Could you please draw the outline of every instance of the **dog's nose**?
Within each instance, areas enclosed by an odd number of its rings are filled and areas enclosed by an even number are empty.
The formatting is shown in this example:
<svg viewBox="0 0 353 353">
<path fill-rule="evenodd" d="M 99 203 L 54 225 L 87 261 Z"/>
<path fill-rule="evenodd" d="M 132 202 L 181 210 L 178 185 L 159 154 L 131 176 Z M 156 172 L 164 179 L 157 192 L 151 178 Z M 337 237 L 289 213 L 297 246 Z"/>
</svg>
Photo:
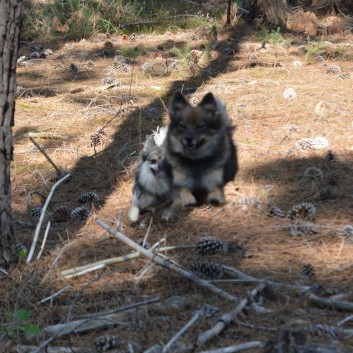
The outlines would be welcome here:
<svg viewBox="0 0 353 353">
<path fill-rule="evenodd" d="M 192 147 L 196 145 L 195 139 L 193 134 L 189 132 L 190 133 L 186 133 L 183 140 L 184 145 L 189 146 L 187 147 Z"/>
</svg>

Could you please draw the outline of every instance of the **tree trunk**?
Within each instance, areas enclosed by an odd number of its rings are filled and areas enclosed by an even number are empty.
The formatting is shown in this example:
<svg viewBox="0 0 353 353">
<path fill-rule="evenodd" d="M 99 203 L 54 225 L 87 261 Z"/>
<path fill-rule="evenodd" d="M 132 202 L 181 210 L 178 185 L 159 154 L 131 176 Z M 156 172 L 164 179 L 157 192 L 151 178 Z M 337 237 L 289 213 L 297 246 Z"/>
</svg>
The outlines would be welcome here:
<svg viewBox="0 0 353 353">
<path fill-rule="evenodd" d="M 254 17 L 262 17 L 268 22 L 274 25 L 284 28 L 286 27 L 286 22 L 288 14 L 287 9 L 287 4 L 286 0 L 254 0 L 251 4 L 251 12 Z"/>
<path fill-rule="evenodd" d="M 15 240 L 13 223 L 11 215 L 11 194 L 10 165 L 13 155 L 12 132 L 12 128 L 14 124 L 14 117 L 15 99 L 14 95 L 15 87 L 15 74 L 19 43 L 20 29 L 22 10 L 20 0 L 0 0 L 0 102 L 0 266 L 7 269 L 15 260 L 16 255 L 15 248 Z"/>
</svg>

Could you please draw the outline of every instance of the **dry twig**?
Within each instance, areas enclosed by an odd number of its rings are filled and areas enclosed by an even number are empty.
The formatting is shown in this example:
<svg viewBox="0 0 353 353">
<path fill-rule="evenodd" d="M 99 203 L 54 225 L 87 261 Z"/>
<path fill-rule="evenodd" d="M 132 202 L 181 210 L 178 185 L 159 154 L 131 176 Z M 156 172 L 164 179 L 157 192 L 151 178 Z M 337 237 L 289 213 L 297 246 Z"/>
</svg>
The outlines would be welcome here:
<svg viewBox="0 0 353 353">
<path fill-rule="evenodd" d="M 37 225 L 32 244 L 26 261 L 27 263 L 31 261 L 38 239 L 39 234 L 41 227 L 43 221 L 45 216 L 46 210 L 52 197 L 55 190 L 58 186 L 68 178 L 72 175 L 70 174 L 66 174 L 65 176 L 60 179 L 53 185 L 44 205 L 41 212 L 40 218 Z"/>
<path fill-rule="evenodd" d="M 244 298 L 241 301 L 235 309 L 230 312 L 223 315 L 221 317 L 218 321 L 215 326 L 213 326 L 210 330 L 206 331 L 199 335 L 196 345 L 202 346 L 212 338 L 217 335 L 221 332 L 235 320 L 235 319 L 249 303 L 249 301 L 266 287 L 266 284 L 263 282 L 258 284 L 256 288 L 255 288 Z"/>
<path fill-rule="evenodd" d="M 174 343 L 191 327 L 196 323 L 196 321 L 200 319 L 204 313 L 205 308 L 203 307 L 199 310 L 195 313 L 195 314 L 184 327 L 175 334 L 172 338 L 164 347 L 162 351 L 162 353 L 167 353 L 171 348 Z"/>
<path fill-rule="evenodd" d="M 41 304 L 49 300 L 50 300 L 64 292 L 65 290 L 69 288 L 69 286 L 65 286 L 65 287 L 56 292 L 50 296 L 43 299 L 37 302 L 37 304 Z"/>
<path fill-rule="evenodd" d="M 56 165 L 53 161 L 41 146 L 31 137 L 28 138 L 31 140 L 31 141 L 45 157 L 47 160 L 53 167 L 55 169 L 58 176 L 59 177 L 61 177 L 62 173 L 62 172 Z"/>
<path fill-rule="evenodd" d="M 212 350 L 203 351 L 200 353 L 229 353 L 238 352 L 254 348 L 260 348 L 264 347 L 264 343 L 260 341 L 250 341 L 252 342 L 248 342 L 236 345 L 218 349 Z"/>
<path fill-rule="evenodd" d="M 163 267 L 174 272 L 195 283 L 229 301 L 233 302 L 237 302 L 239 301 L 238 297 L 232 295 L 214 286 L 206 280 L 201 279 L 190 272 L 182 268 L 168 259 L 163 257 L 159 254 L 155 254 L 151 251 L 145 249 L 133 241 L 122 233 L 115 230 L 110 227 L 105 223 L 101 219 L 96 222 L 110 233 L 115 236 L 126 244 L 145 256 Z"/>
<path fill-rule="evenodd" d="M 270 288 L 275 289 L 292 290 L 307 298 L 309 303 L 314 304 L 320 307 L 325 307 L 334 308 L 335 310 L 348 311 L 353 311 L 353 303 L 349 302 L 341 301 L 331 298 L 325 298 L 319 297 L 312 292 L 317 290 L 321 287 L 315 286 L 311 286 L 297 285 L 274 281 L 265 281 L 266 285 Z M 222 267 L 228 272 L 226 273 L 236 275 L 238 278 L 252 282 L 264 283 L 264 280 L 253 277 L 238 270 L 227 266 Z"/>
<path fill-rule="evenodd" d="M 38 254 L 37 258 L 38 260 L 41 256 L 45 246 L 47 238 L 51 224 L 51 223 L 52 222 L 48 221 L 44 236 L 43 235 L 43 240 L 41 245 L 40 250 Z"/>
<path fill-rule="evenodd" d="M 128 261 L 139 257 L 141 253 L 137 252 L 135 252 L 127 255 L 123 255 L 118 257 L 110 258 L 86 265 L 76 267 L 68 269 L 61 271 L 61 275 L 66 278 L 82 275 L 84 270 L 90 270 L 92 271 L 100 268 L 99 265 L 107 265 L 122 262 Z M 166 251 L 178 249 L 183 248 L 188 248 L 191 246 L 169 246 L 167 247 L 162 247 L 158 250 L 161 251 Z"/>
</svg>

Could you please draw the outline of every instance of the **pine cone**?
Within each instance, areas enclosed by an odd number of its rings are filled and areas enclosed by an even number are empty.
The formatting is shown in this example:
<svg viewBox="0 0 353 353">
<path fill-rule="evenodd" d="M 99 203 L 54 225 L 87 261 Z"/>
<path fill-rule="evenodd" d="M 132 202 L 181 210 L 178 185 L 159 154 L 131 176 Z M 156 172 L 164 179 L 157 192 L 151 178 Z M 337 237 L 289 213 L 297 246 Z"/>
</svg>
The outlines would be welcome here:
<svg viewBox="0 0 353 353">
<path fill-rule="evenodd" d="M 337 65 L 333 65 L 329 66 L 326 70 L 326 74 L 337 74 L 341 72 L 341 68 Z"/>
<path fill-rule="evenodd" d="M 69 68 L 69 72 L 73 74 L 78 74 L 79 70 L 77 65 L 73 63 L 71 63 Z"/>
<path fill-rule="evenodd" d="M 353 242 L 353 226 L 351 225 L 346 225 L 340 229 L 339 234 L 343 237 L 344 237 L 346 241 L 350 243 Z"/>
<path fill-rule="evenodd" d="M 275 205 L 268 205 L 266 210 L 265 213 L 268 217 L 285 217 L 285 214 L 283 210 L 277 206 Z"/>
<path fill-rule="evenodd" d="M 310 203 L 305 203 L 305 202 L 293 206 L 288 212 L 287 217 L 291 220 L 301 220 L 312 221 L 315 217 L 316 213 L 316 209 L 314 205 Z"/>
<path fill-rule="evenodd" d="M 299 45 L 298 47 L 297 45 L 296 51 L 300 54 L 305 54 L 307 52 L 307 48 L 306 45 Z"/>
<path fill-rule="evenodd" d="M 342 80 L 349 79 L 351 78 L 351 74 L 349 73 L 345 73 L 341 74 L 337 77 Z"/>
<path fill-rule="evenodd" d="M 306 280 L 310 280 L 314 278 L 316 276 L 314 267 L 309 263 L 310 264 L 304 264 L 301 269 L 299 274 L 302 279 Z"/>
<path fill-rule="evenodd" d="M 315 57 L 315 59 L 317 63 L 323 63 L 325 60 L 323 56 L 319 55 Z"/>
<path fill-rule="evenodd" d="M 70 214 L 70 218 L 73 220 L 78 220 L 83 221 L 87 219 L 89 215 L 89 210 L 85 207 L 78 207 L 74 209 L 73 209 Z"/>
<path fill-rule="evenodd" d="M 308 138 L 304 138 L 296 142 L 295 145 L 298 149 L 303 150 L 312 149 L 312 139 Z"/>
<path fill-rule="evenodd" d="M 90 137 L 91 142 L 91 146 L 95 148 L 96 146 L 101 145 L 105 145 L 108 139 L 107 140 L 107 135 L 105 130 L 102 128 L 97 131 L 91 134 Z"/>
<path fill-rule="evenodd" d="M 122 340 L 122 339 L 115 335 L 103 335 L 105 336 L 100 336 L 95 339 L 94 344 L 96 348 L 99 353 L 103 353 L 111 349 L 116 348 L 126 343 Z"/>
<path fill-rule="evenodd" d="M 43 208 L 42 206 L 40 206 L 36 207 L 30 208 L 29 213 L 30 213 L 30 217 L 35 218 L 36 218 L 40 217 L 42 212 Z"/>
<path fill-rule="evenodd" d="M 115 77 L 107 76 L 108 77 L 104 77 L 102 80 L 102 84 L 104 85 L 108 85 L 113 84 L 117 82 L 117 79 Z"/>
<path fill-rule="evenodd" d="M 315 226 L 313 223 L 300 221 L 297 220 L 291 225 L 289 234 L 294 237 L 299 236 L 309 235 L 314 234 L 316 233 Z"/>
<path fill-rule="evenodd" d="M 96 193 L 91 191 L 83 194 L 79 197 L 77 201 L 82 204 L 89 202 L 93 202 L 92 203 L 100 201 Z"/>
<path fill-rule="evenodd" d="M 203 277 L 210 279 L 220 279 L 224 277 L 224 274 L 222 266 L 218 264 L 208 261 L 200 261 L 196 263 L 191 267 L 191 271 Z"/>
<path fill-rule="evenodd" d="M 208 236 L 203 238 L 198 242 L 196 244 L 197 251 L 202 255 L 212 255 L 220 252 L 225 253 L 228 251 L 228 246 L 227 242 L 217 239 L 211 236 Z"/>
</svg>

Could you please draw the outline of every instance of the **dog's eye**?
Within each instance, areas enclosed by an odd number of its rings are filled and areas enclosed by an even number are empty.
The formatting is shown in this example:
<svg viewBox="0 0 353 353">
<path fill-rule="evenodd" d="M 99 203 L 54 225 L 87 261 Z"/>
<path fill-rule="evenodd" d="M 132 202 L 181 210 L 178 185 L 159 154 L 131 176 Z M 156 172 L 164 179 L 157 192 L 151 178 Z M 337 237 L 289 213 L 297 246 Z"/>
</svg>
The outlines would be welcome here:
<svg viewBox="0 0 353 353">
<path fill-rule="evenodd" d="M 156 164 L 158 162 L 157 158 L 151 158 L 150 161 L 152 164 Z"/>
<path fill-rule="evenodd" d="M 181 122 L 178 124 L 178 130 L 182 132 L 186 130 L 187 127 L 185 123 Z"/>
<path fill-rule="evenodd" d="M 197 126 L 197 130 L 200 132 L 204 132 L 207 128 L 206 124 L 202 122 L 203 123 L 198 124 Z"/>
</svg>

